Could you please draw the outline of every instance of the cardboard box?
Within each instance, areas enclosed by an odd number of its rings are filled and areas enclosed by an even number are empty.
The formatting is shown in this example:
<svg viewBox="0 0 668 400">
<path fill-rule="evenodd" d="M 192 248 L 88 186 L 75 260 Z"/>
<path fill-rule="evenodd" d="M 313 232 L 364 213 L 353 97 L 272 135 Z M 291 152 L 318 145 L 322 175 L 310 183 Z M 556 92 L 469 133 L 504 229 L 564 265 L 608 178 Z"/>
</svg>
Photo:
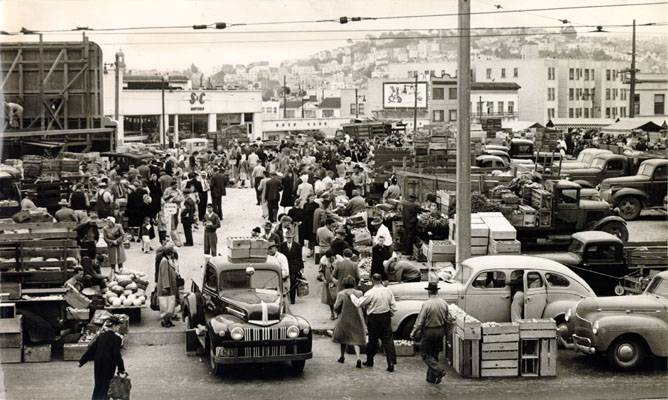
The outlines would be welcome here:
<svg viewBox="0 0 668 400">
<path fill-rule="evenodd" d="M 42 362 L 50 362 L 52 354 L 52 348 L 51 344 L 42 344 L 44 345 L 25 346 L 23 349 L 23 361 L 27 363 Z"/>
</svg>

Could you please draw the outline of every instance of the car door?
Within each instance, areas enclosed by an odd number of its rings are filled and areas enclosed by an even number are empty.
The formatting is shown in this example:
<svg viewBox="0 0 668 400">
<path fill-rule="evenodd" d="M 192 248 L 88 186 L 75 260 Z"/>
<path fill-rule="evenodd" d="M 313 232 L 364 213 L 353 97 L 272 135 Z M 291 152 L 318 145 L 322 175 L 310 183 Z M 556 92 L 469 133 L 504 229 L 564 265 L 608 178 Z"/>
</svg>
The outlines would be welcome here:
<svg viewBox="0 0 668 400">
<path fill-rule="evenodd" d="M 663 204 L 663 200 L 667 193 L 668 185 L 668 165 L 661 165 L 656 167 L 653 173 L 652 179 L 649 184 L 648 193 L 650 197 L 650 201 L 652 205 L 658 206 Z"/>
<path fill-rule="evenodd" d="M 619 158 L 613 158 L 609 159 L 601 175 L 597 181 L 596 184 L 600 183 L 603 179 L 624 176 L 626 175 L 626 170 L 625 166 L 626 160 Z"/>
<path fill-rule="evenodd" d="M 528 319 L 537 318 L 542 318 L 547 302 L 547 291 L 545 283 L 541 274 L 537 271 L 527 270 L 524 275 L 524 318 Z"/>
<path fill-rule="evenodd" d="M 203 288 L 202 293 L 204 302 L 205 314 L 211 315 L 215 312 L 216 308 L 216 303 L 218 291 L 218 277 L 215 268 L 211 265 L 207 265 L 205 272 L 203 283 Z"/>
<path fill-rule="evenodd" d="M 475 278 L 471 280 L 467 288 L 464 289 L 465 297 L 464 308 L 466 312 L 483 322 L 489 321 L 502 322 L 506 322 L 510 321 L 510 289 L 506 283 L 506 273 L 502 270 L 489 270 L 478 273 Z"/>
<path fill-rule="evenodd" d="M 629 273 L 628 267 L 623 259 L 623 245 L 616 243 L 611 243 L 602 242 L 596 243 L 588 244 L 583 253 L 582 269 L 574 271 L 579 275 L 589 284 L 597 295 L 602 296 L 614 295 L 614 287 L 620 282 L 618 280 Z"/>
</svg>

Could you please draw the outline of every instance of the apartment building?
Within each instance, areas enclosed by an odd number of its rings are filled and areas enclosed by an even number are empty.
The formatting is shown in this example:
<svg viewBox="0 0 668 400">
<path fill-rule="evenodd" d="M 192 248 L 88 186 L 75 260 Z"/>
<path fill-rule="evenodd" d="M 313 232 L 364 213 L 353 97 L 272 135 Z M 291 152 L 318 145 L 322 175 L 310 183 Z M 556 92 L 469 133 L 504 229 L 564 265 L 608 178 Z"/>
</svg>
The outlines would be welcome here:
<svg viewBox="0 0 668 400">
<path fill-rule="evenodd" d="M 447 62 L 427 63 L 388 63 L 387 73 L 388 77 L 394 79 L 414 79 L 416 72 L 418 75 L 418 79 L 423 81 L 431 79 L 433 77 L 444 77 L 445 75 L 456 76 L 457 63 L 453 61 L 445 61 Z"/>
<path fill-rule="evenodd" d="M 636 75 L 635 101 L 634 99 L 635 117 L 643 117 L 664 116 L 668 114 L 665 102 L 668 95 L 668 74 L 640 73 Z M 627 89 L 630 83 L 627 79 L 624 83 Z"/>
</svg>

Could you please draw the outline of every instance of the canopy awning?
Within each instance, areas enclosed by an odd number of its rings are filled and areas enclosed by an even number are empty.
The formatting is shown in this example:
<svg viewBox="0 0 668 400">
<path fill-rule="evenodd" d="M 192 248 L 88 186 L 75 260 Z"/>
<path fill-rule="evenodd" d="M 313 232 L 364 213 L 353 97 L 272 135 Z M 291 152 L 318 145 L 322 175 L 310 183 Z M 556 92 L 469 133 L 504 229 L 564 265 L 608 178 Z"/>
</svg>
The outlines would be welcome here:
<svg viewBox="0 0 668 400">
<path fill-rule="evenodd" d="M 652 118 L 624 118 L 615 123 L 607 126 L 602 129 L 603 133 L 618 134 L 624 134 L 632 132 L 634 130 L 641 130 L 647 132 L 657 132 L 665 128 L 664 127 L 665 121 L 657 120 L 662 123 L 660 124 L 655 123 Z"/>
<path fill-rule="evenodd" d="M 546 125 L 546 127 L 559 129 L 560 128 L 602 128 L 612 124 L 616 121 L 612 119 L 594 118 L 552 118 Z"/>
</svg>

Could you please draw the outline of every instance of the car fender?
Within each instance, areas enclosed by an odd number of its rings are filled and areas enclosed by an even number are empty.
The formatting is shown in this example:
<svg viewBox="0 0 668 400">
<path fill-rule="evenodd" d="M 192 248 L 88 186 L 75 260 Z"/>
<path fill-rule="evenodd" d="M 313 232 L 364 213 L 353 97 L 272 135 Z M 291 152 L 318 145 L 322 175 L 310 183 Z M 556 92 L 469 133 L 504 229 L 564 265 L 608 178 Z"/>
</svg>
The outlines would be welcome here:
<svg viewBox="0 0 668 400">
<path fill-rule="evenodd" d="M 560 317 L 565 315 L 567 311 L 577 304 L 581 300 L 579 299 L 575 300 L 559 300 L 548 303 L 545 308 L 543 312 L 543 318 L 551 318 L 556 320 Z"/>
<path fill-rule="evenodd" d="M 422 300 L 404 300 L 402 301 L 396 301 L 396 310 L 393 315 L 391 320 L 391 324 L 392 332 L 396 332 L 399 328 L 405 319 L 418 314 L 424 301 Z"/>
<path fill-rule="evenodd" d="M 605 351 L 619 337 L 626 334 L 634 334 L 643 338 L 647 344 L 651 352 L 655 355 L 664 357 L 668 355 L 668 323 L 654 316 L 641 314 L 625 313 L 603 316 L 592 321 L 592 324 L 598 322 L 598 333 L 594 335 L 597 351 Z"/>
<path fill-rule="evenodd" d="M 589 230 L 597 230 L 606 224 L 612 222 L 617 222 L 621 223 L 625 226 L 627 225 L 627 221 L 622 218 L 618 216 L 612 215 L 603 218 L 597 221 L 592 224 Z"/>
<path fill-rule="evenodd" d="M 643 204 L 648 201 L 649 197 L 645 192 L 635 188 L 623 188 L 614 192 L 611 199 L 613 204 L 617 204 L 620 199 L 624 197 L 629 196 L 639 197 Z"/>
<path fill-rule="evenodd" d="M 583 180 L 576 180 L 572 182 L 579 184 L 582 188 L 593 188 L 596 186 L 590 182 L 591 181 Z"/>
</svg>

